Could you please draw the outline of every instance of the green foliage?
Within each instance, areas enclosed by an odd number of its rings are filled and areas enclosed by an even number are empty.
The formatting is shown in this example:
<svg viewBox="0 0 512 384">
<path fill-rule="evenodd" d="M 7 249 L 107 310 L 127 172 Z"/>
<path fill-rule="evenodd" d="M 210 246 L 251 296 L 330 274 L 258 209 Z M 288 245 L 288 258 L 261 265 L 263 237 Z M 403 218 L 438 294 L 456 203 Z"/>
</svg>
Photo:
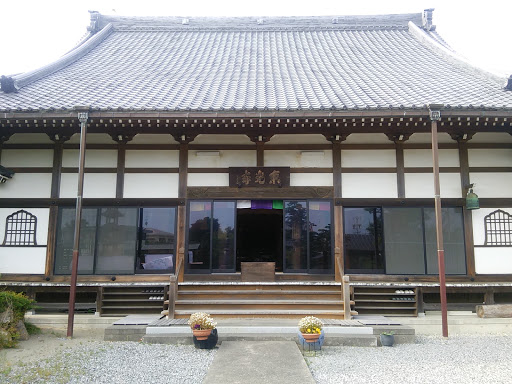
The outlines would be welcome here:
<svg viewBox="0 0 512 384">
<path fill-rule="evenodd" d="M 396 333 L 393 331 L 384 331 L 386 332 L 382 332 L 381 335 L 390 336 L 394 335 Z"/>
<path fill-rule="evenodd" d="M 17 322 L 24 319 L 25 312 L 34 307 L 34 301 L 28 298 L 25 294 L 8 291 L 0 291 L 0 313 L 10 309 L 13 313 L 13 321 L 6 323 L 0 325 L 0 328 L 8 332 L 11 338 L 11 340 L 0 342 L 0 349 L 6 347 L 8 348 L 16 346 L 18 340 L 20 336 L 16 329 Z"/>
<path fill-rule="evenodd" d="M 33 324 L 27 321 L 24 321 L 24 324 L 27 331 L 29 335 L 32 335 L 39 334 L 42 332 L 40 328 Z"/>
</svg>

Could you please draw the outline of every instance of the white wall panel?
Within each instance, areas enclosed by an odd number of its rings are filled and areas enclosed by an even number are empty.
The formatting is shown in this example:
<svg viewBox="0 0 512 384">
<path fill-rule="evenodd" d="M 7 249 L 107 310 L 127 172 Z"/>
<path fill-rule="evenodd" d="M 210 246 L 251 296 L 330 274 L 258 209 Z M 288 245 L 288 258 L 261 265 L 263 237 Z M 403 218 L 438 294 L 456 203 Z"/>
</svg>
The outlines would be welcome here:
<svg viewBox="0 0 512 384">
<path fill-rule="evenodd" d="M 432 141 L 431 133 L 415 133 L 410 136 L 410 138 L 405 142 L 406 146 L 407 144 L 426 143 L 430 144 Z M 441 143 L 455 143 L 455 142 L 450 136 L 448 133 L 440 132 L 438 134 L 438 142 Z M 430 126 L 430 123 L 426 123 L 429 124 Z"/>
<path fill-rule="evenodd" d="M 172 135 L 168 134 L 136 134 L 132 140 L 127 143 L 128 146 L 135 144 L 177 144 Z"/>
<path fill-rule="evenodd" d="M 105 173 L 85 173 L 84 178 L 84 198 L 115 198 L 116 190 L 117 174 Z M 63 173 L 61 179 L 60 198 L 76 198 L 78 185 L 78 174 Z"/>
<path fill-rule="evenodd" d="M 0 184 L 0 198 L 49 198 L 51 193 L 51 187 L 52 175 L 49 173 L 18 173 L 5 183 Z"/>
<path fill-rule="evenodd" d="M 85 167 L 98 168 L 113 168 L 117 167 L 117 150 L 86 150 L 85 159 Z M 79 150 L 74 150 L 64 149 L 63 152 L 63 156 L 62 163 L 63 167 L 75 167 L 75 168 L 79 166 Z"/>
<path fill-rule="evenodd" d="M 404 161 L 405 167 L 433 167 L 432 152 L 430 149 L 404 149 Z M 458 167 L 460 163 L 459 162 L 459 155 L 457 149 L 439 149 L 439 167 Z"/>
<path fill-rule="evenodd" d="M 130 150 L 126 150 L 125 165 L 126 168 L 175 168 L 179 167 L 179 151 L 175 150 L 171 151 L 159 150 Z"/>
<path fill-rule="evenodd" d="M 475 247 L 474 251 L 475 255 L 475 270 L 477 274 L 512 274 L 512 247 Z"/>
<path fill-rule="evenodd" d="M 53 144 L 53 140 L 50 140 L 49 136 L 43 133 L 16 133 L 11 136 L 7 142 L 9 144 Z"/>
<path fill-rule="evenodd" d="M 385 134 L 381 133 L 377 133 L 355 134 L 353 133 L 348 136 L 346 140 L 341 143 L 344 144 L 390 144 L 392 143 Z"/>
<path fill-rule="evenodd" d="M 333 186 L 333 178 L 332 173 L 290 173 L 290 186 Z"/>
<path fill-rule="evenodd" d="M 33 274 L 45 274 L 46 252 L 46 247 L 0 247 L 0 273 Z"/>
<path fill-rule="evenodd" d="M 498 132 L 494 133 L 476 133 L 472 138 L 470 142 L 471 143 L 511 143 L 512 141 L 512 135 L 509 134 L 504 132 Z"/>
<path fill-rule="evenodd" d="M 193 150 L 189 151 L 188 166 L 190 168 L 218 168 L 233 167 L 256 166 L 256 149 L 254 150 L 226 150 L 214 151 L 198 150 L 200 151 Z M 218 155 L 214 153 L 218 151 Z"/>
<path fill-rule="evenodd" d="M 88 133 L 86 139 L 86 144 L 116 144 L 116 143 L 112 138 L 110 135 L 101 133 Z M 80 135 L 79 133 L 75 133 L 70 139 L 70 140 L 65 143 L 67 144 L 79 144 L 80 142 Z"/>
<path fill-rule="evenodd" d="M 269 140 L 268 144 L 330 144 L 326 137 L 320 134 L 276 134 Z"/>
<path fill-rule="evenodd" d="M 53 167 L 53 150 L 38 149 L 14 150 L 7 149 L 3 149 L 1 161 L 3 166 L 8 167 Z"/>
<path fill-rule="evenodd" d="M 229 173 L 189 173 L 187 182 L 188 186 L 192 187 L 205 186 L 229 186 Z"/>
<path fill-rule="evenodd" d="M 512 197 L 512 173 L 470 173 L 470 182 L 475 184 L 474 192 L 481 198 L 499 198 L 503 197 L 510 198 Z"/>
<path fill-rule="evenodd" d="M 512 208 L 480 208 L 472 211 L 473 234 L 474 244 L 477 245 L 484 245 L 485 239 L 485 233 L 484 218 L 491 213 L 499 209 L 500 209 L 512 215 Z"/>
<path fill-rule="evenodd" d="M 243 144 L 254 145 L 255 149 L 256 146 L 250 139 L 247 135 L 236 135 L 220 134 L 216 135 L 212 134 L 199 134 L 194 140 L 191 144 Z"/>
<path fill-rule="evenodd" d="M 394 173 L 366 173 L 362 174 L 354 173 L 346 173 L 342 175 L 342 196 L 345 198 L 397 198 L 397 175 Z"/>
<path fill-rule="evenodd" d="M 405 173 L 405 194 L 406 198 L 434 198 L 434 178 L 432 173 Z M 440 173 L 440 180 L 441 198 L 461 198 L 462 196 L 460 176 L 458 173 Z"/>
<path fill-rule="evenodd" d="M 0 208 L 0 244 L 3 243 L 5 234 L 5 225 L 7 216 L 8 216 L 22 209 L 36 216 L 37 220 L 36 235 L 36 241 L 37 245 L 46 245 L 47 243 L 48 228 L 49 222 L 49 208 Z"/>
<path fill-rule="evenodd" d="M 341 150 L 341 161 L 342 167 L 396 167 L 396 150 Z"/>
<path fill-rule="evenodd" d="M 469 167 L 512 167 L 512 149 L 468 149 Z"/>
<path fill-rule="evenodd" d="M 176 173 L 155 173 L 131 174 L 125 174 L 124 185 L 124 198 L 178 198 L 178 181 L 179 175 Z"/>
<path fill-rule="evenodd" d="M 294 150 L 285 150 L 281 151 L 277 150 L 265 150 L 264 156 L 265 166 L 276 166 L 293 167 L 308 167 L 315 168 L 332 167 L 332 150 L 324 150 L 319 152 Z"/>
</svg>

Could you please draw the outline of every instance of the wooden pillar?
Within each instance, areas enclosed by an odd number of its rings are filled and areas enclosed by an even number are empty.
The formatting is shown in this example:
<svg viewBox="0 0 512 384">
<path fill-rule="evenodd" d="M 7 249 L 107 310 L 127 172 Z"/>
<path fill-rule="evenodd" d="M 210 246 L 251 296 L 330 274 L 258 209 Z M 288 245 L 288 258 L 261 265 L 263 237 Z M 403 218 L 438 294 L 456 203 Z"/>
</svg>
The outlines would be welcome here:
<svg viewBox="0 0 512 384">
<path fill-rule="evenodd" d="M 327 138 L 332 142 L 333 181 L 334 193 L 333 199 L 334 213 L 333 223 L 334 233 L 334 259 L 335 281 L 341 282 L 344 274 L 343 245 L 343 207 L 337 203 L 337 199 L 342 198 L 342 177 L 341 170 L 342 166 L 341 161 L 341 142 L 345 140 L 348 135 L 331 135 Z"/>
<path fill-rule="evenodd" d="M 403 145 L 400 141 L 400 143 L 396 143 L 396 156 L 397 178 L 397 198 L 405 198 L 405 173 L 404 156 L 404 152 Z"/>
<path fill-rule="evenodd" d="M 48 136 L 55 142 L 53 156 L 52 178 L 51 187 L 51 199 L 58 199 L 60 195 L 62 168 L 63 145 L 69 138 L 69 136 L 54 134 Z M 56 234 L 58 222 L 58 214 L 59 208 L 55 205 L 51 205 L 49 208 L 49 220 L 47 242 L 47 247 L 45 269 L 45 275 L 47 279 L 53 276 L 54 259 L 55 255 L 56 239 Z"/>
<path fill-rule="evenodd" d="M 464 204 L 463 209 L 464 235 L 466 257 L 467 275 L 473 277 L 476 275 L 475 265 L 473 232 L 472 211 L 466 209 Z M 465 199 L 470 183 L 469 165 L 467 144 L 466 144 L 472 135 L 464 134 L 466 135 L 460 135 L 456 137 L 452 136 L 458 142 L 459 158 L 461 174 L 461 190 L 462 198 Z"/>
<path fill-rule="evenodd" d="M 125 166 L 126 150 L 126 146 L 123 142 L 118 145 L 117 167 L 116 190 L 116 198 L 120 199 L 123 198 L 124 192 L 124 178 Z"/>
</svg>

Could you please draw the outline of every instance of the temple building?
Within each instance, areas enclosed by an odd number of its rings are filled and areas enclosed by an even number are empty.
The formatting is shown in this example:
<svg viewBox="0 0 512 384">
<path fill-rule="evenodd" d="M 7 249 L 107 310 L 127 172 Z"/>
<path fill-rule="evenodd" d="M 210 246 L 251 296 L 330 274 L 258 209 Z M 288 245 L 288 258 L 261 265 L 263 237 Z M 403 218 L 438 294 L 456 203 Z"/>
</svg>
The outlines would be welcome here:
<svg viewBox="0 0 512 384">
<path fill-rule="evenodd" d="M 136 313 L 161 313 L 182 318 L 201 308 L 217 316 L 301 316 L 309 313 L 326 318 L 349 318 L 351 313 L 410 316 L 439 307 L 439 269 L 434 186 L 439 179 L 448 309 L 474 308 L 476 303 L 512 303 L 512 82 L 472 66 L 447 45 L 432 24 L 432 9 L 416 14 L 315 17 L 119 17 L 92 12 L 88 32 L 78 45 L 57 61 L 31 72 L 1 77 L 0 106 L 0 285 L 28 293 L 37 299 L 42 311 L 66 308 L 70 283 L 81 148 L 85 157 L 78 266 L 77 309 L 99 312 L 103 316 Z"/>
</svg>

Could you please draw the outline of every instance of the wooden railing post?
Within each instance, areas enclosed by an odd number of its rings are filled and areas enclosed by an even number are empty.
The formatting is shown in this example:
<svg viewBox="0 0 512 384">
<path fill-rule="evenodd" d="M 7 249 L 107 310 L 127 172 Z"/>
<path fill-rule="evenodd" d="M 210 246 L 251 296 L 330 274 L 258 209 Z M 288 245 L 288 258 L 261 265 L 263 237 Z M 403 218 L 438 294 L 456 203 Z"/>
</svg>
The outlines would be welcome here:
<svg viewBox="0 0 512 384">
<path fill-rule="evenodd" d="M 169 319 L 173 319 L 175 315 L 175 303 L 176 299 L 177 283 L 177 279 L 175 275 L 171 275 L 170 278 L 170 282 L 168 294 L 169 301 L 168 308 L 168 317 Z"/>
<path fill-rule="evenodd" d="M 344 309 L 344 319 L 347 320 L 351 320 L 350 289 L 350 280 L 348 275 L 345 275 L 344 277 L 343 275 L 342 286 Z"/>
</svg>

